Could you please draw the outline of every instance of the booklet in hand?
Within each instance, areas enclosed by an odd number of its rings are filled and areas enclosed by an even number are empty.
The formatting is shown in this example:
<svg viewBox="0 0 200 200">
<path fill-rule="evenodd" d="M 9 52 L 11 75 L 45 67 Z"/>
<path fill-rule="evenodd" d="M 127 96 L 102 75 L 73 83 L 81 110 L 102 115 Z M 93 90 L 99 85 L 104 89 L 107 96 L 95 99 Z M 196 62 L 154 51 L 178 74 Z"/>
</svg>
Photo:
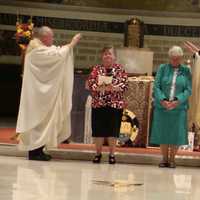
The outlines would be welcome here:
<svg viewBox="0 0 200 200">
<path fill-rule="evenodd" d="M 108 76 L 100 75 L 98 77 L 98 85 L 107 84 L 111 84 L 112 82 L 113 77 L 112 76 Z"/>
</svg>

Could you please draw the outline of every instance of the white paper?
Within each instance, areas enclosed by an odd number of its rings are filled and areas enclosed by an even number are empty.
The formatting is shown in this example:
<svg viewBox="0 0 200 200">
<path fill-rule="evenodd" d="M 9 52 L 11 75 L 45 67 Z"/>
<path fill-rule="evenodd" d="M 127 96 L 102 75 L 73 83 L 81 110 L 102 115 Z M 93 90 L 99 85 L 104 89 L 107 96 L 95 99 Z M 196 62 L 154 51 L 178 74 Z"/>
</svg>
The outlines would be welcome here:
<svg viewBox="0 0 200 200">
<path fill-rule="evenodd" d="M 112 82 L 113 77 L 111 76 L 107 76 L 99 75 L 98 78 L 98 85 L 107 84 L 111 84 Z"/>
</svg>

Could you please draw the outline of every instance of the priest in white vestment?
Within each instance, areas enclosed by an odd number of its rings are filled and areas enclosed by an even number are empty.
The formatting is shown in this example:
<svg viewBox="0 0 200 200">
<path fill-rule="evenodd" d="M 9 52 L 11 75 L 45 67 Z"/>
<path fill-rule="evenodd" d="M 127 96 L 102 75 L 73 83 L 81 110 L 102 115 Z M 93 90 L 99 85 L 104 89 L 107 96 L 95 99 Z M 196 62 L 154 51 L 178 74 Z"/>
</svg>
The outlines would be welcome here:
<svg viewBox="0 0 200 200">
<path fill-rule="evenodd" d="M 50 160 L 51 156 L 44 153 L 43 151 L 43 147 L 50 148 L 55 147 L 70 136 L 71 132 L 71 127 L 70 114 L 72 106 L 72 96 L 74 72 L 73 59 L 73 47 L 79 42 L 81 35 L 79 34 L 75 35 L 70 43 L 63 46 L 59 47 L 53 45 L 53 30 L 45 26 L 37 29 L 34 39 L 31 40 L 26 52 L 25 58 L 23 79 L 20 104 L 16 130 L 20 135 L 19 150 L 29 151 L 29 160 Z"/>
<path fill-rule="evenodd" d="M 189 119 L 190 128 L 194 123 L 196 131 L 200 139 L 200 47 L 196 45 L 191 42 L 188 41 L 184 43 L 186 48 L 189 52 L 193 53 L 194 60 L 194 64 L 192 67 L 192 95 L 190 100 Z M 199 144 L 197 145 L 200 145 L 200 141 L 198 141 Z"/>
</svg>

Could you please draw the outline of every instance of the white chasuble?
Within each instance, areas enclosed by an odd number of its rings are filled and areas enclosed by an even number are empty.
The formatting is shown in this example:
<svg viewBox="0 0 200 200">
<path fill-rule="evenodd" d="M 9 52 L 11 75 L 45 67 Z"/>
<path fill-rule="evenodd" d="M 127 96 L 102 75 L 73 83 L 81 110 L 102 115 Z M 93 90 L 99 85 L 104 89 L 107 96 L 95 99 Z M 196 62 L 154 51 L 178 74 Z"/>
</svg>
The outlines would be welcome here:
<svg viewBox="0 0 200 200">
<path fill-rule="evenodd" d="M 73 58 L 73 50 L 69 46 L 57 47 L 55 46 L 47 47 L 41 44 L 39 40 L 35 39 L 30 42 L 25 58 L 23 79 L 20 104 L 18 116 L 16 132 L 20 134 L 20 139 L 19 148 L 22 150 L 32 150 L 40 147 L 44 145 L 48 148 L 55 147 L 61 142 L 68 138 L 71 134 L 71 121 L 70 114 L 72 106 L 72 97 L 74 73 Z"/>
<path fill-rule="evenodd" d="M 190 99 L 189 119 L 189 123 L 191 127 L 192 123 L 194 123 L 197 128 L 200 129 L 200 57 L 197 52 L 195 56 L 195 62 L 192 68 L 192 95 Z"/>
</svg>

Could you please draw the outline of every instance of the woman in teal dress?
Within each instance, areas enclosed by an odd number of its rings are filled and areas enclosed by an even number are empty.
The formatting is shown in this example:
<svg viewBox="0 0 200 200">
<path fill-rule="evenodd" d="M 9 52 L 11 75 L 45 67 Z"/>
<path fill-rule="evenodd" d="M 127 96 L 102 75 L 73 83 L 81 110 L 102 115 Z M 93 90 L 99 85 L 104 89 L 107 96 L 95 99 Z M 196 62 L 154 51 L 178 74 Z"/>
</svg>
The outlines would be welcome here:
<svg viewBox="0 0 200 200">
<path fill-rule="evenodd" d="M 169 64 L 161 64 L 157 72 L 154 84 L 153 94 L 154 96 L 154 108 L 152 125 L 150 142 L 153 144 L 159 144 L 160 146 L 163 159 L 159 165 L 159 167 L 166 167 L 175 168 L 175 156 L 180 145 L 184 145 L 188 144 L 187 127 L 187 121 L 188 99 L 191 94 L 191 73 L 189 68 L 185 65 L 181 64 L 183 53 L 182 48 L 178 46 L 174 46 L 168 51 L 170 61 Z"/>
</svg>

